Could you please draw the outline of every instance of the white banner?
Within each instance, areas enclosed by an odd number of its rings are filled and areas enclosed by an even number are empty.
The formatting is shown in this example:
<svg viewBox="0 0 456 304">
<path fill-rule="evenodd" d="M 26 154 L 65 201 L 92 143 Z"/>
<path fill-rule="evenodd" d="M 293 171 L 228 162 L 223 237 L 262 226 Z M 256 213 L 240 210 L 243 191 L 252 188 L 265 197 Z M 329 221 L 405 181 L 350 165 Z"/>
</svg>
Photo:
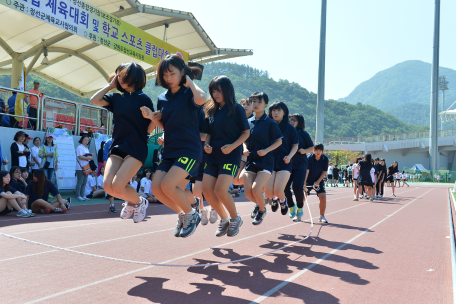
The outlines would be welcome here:
<svg viewBox="0 0 456 304">
<path fill-rule="evenodd" d="M 51 134 L 52 132 L 56 138 L 54 142 L 57 147 L 58 151 L 58 163 L 57 165 L 58 169 L 56 173 L 58 184 L 58 189 L 75 189 L 76 184 L 75 169 L 76 156 L 74 144 L 73 137 L 67 134 L 66 130 L 59 129 L 51 130 Z M 55 133 L 59 134 L 57 137 Z"/>
</svg>

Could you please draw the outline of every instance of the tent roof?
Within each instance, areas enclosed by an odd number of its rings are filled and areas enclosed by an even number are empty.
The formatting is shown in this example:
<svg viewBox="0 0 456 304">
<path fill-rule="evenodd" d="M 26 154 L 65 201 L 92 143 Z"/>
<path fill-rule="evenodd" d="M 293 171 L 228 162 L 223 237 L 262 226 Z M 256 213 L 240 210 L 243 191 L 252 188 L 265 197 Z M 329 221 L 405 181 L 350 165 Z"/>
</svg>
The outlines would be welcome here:
<svg viewBox="0 0 456 304">
<path fill-rule="evenodd" d="M 134 58 L 101 45 L 93 43 L 89 40 L 72 34 L 52 25 L 0 4 L 0 14 L 2 22 L 0 29 L 0 75 L 6 75 L 11 74 L 12 60 L 10 54 L 14 52 L 22 53 L 21 58 L 29 69 L 34 68 L 29 72 L 60 86 L 77 95 L 86 97 L 106 85 L 109 76 L 121 62 L 133 61 L 141 64 L 146 70 L 149 79 L 154 77 L 152 66 Z M 252 50 L 218 48 L 200 25 L 192 13 L 141 4 L 132 0 L 85 0 L 91 4 L 160 39 L 164 36 L 165 24 L 170 25 L 167 29 L 167 42 L 189 53 L 189 61 L 204 63 L 253 54 Z M 43 47 L 47 47 L 50 66 L 40 65 L 43 55 Z"/>
<path fill-rule="evenodd" d="M 454 110 L 449 110 L 440 112 L 439 115 L 456 115 L 456 109 Z"/>
</svg>

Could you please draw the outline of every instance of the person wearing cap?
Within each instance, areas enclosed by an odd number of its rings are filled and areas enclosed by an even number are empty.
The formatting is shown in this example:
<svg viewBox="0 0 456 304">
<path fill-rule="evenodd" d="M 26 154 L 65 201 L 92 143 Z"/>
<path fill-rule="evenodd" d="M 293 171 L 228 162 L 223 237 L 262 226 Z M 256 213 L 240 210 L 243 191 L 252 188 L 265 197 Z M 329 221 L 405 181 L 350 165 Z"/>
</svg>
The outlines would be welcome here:
<svg viewBox="0 0 456 304">
<path fill-rule="evenodd" d="M 39 101 L 37 97 L 33 95 L 25 95 L 28 99 L 29 103 L 29 116 L 30 118 L 34 118 L 36 119 L 31 119 L 29 120 L 31 125 L 34 130 L 36 130 L 36 125 L 37 111 L 38 101 Z M 39 89 L 40 84 L 36 79 L 33 83 L 34 87 L 33 89 L 28 91 L 29 92 L 37 95 L 41 98 L 43 94 Z"/>
<path fill-rule="evenodd" d="M 12 167 L 17 166 L 22 168 L 26 168 L 27 166 L 27 160 L 30 155 L 30 150 L 22 143 L 24 142 L 26 133 L 22 131 L 18 131 L 15 135 L 14 138 L 14 142 L 12 143 L 10 148 L 12 161 Z"/>
<path fill-rule="evenodd" d="M 12 96 L 10 97 L 9 98 L 7 102 L 8 104 L 8 114 L 14 115 L 15 113 L 16 95 L 17 94 L 16 92 L 12 92 Z M 9 119 L 9 126 L 12 127 L 16 127 L 18 124 L 17 120 L 10 116 Z M 14 88 L 14 90 L 17 90 L 17 88 Z"/>
<path fill-rule="evenodd" d="M 51 181 L 54 175 L 54 173 L 57 169 L 58 156 L 58 152 L 57 148 L 52 141 L 55 139 L 54 134 L 48 133 L 45 138 L 43 146 L 39 150 L 38 154 L 41 159 L 41 163 L 40 168 L 44 170 L 47 179 Z"/>
</svg>

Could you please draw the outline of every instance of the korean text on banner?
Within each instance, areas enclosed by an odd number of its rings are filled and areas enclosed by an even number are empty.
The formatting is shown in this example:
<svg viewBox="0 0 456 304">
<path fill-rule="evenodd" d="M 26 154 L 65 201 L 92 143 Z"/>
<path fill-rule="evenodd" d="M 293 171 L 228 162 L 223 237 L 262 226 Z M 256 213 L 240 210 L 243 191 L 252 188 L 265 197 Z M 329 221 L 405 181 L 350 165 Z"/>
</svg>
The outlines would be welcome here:
<svg viewBox="0 0 456 304">
<path fill-rule="evenodd" d="M 82 0 L 0 0 L 0 4 L 57 27 L 74 34 L 90 40 L 94 42 L 147 63 L 151 65 L 156 66 L 163 57 L 169 54 L 178 54 L 188 63 L 188 53 L 163 41 L 116 17 Z"/>
</svg>

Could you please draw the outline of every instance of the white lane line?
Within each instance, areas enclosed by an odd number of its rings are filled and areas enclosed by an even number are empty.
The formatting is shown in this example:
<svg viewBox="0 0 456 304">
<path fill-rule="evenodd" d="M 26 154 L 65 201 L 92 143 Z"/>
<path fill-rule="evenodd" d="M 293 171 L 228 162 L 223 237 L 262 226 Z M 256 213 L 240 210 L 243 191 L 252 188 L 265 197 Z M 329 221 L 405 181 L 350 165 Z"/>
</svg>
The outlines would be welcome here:
<svg viewBox="0 0 456 304">
<path fill-rule="evenodd" d="M 433 190 L 434 188 L 417 197 L 388 216 L 383 219 L 365 230 L 351 239 L 346 242 L 342 244 L 338 247 L 325 255 L 324 256 L 305 268 L 287 279 L 275 287 L 271 289 L 250 303 L 251 304 L 257 304 L 268 298 L 270 296 L 305 273 L 341 249 L 354 241 L 377 226 L 393 216 L 400 211 L 421 197 Z"/>
<path fill-rule="evenodd" d="M 148 266 L 142 268 L 125 273 L 94 282 L 77 287 L 70 289 L 57 293 L 38 299 L 26 303 L 26 304 L 37 303 L 43 301 L 76 291 L 110 281 L 119 278 L 135 273 L 152 268 L 157 266 Z M 175 258 L 161 263 L 168 263 L 185 258 L 189 257 L 217 248 L 231 244 L 235 243 L 274 231 L 284 228 L 299 224 L 300 222 L 281 227 L 268 231 L 257 234 L 241 239 L 208 248 L 186 255 Z M 369 201 L 359 204 L 346 208 L 327 214 L 334 214 L 340 212 L 360 206 L 369 203 Z"/>
</svg>

